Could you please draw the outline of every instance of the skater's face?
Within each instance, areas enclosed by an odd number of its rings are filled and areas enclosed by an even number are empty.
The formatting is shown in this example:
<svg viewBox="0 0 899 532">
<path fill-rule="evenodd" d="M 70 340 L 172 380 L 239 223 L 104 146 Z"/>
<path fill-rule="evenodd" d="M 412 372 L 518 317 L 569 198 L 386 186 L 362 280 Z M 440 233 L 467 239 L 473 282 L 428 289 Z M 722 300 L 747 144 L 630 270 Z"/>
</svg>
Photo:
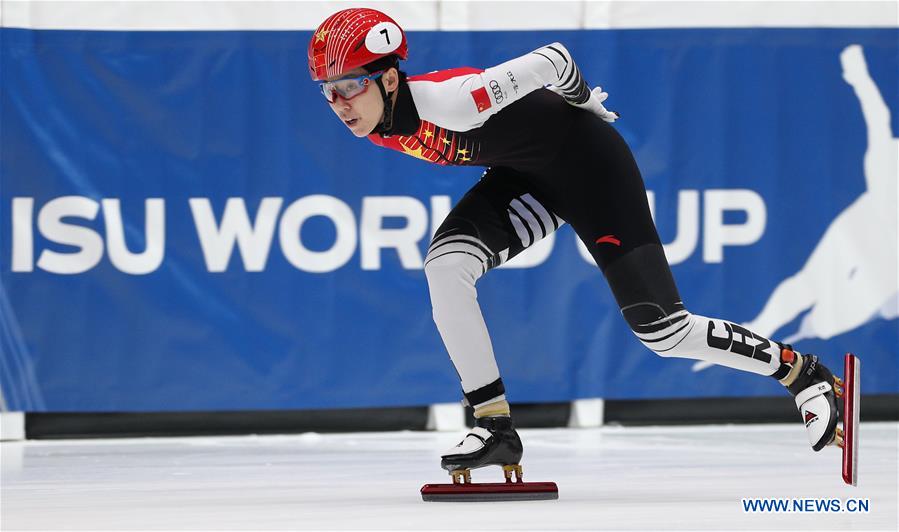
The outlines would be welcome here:
<svg viewBox="0 0 899 532">
<path fill-rule="evenodd" d="M 356 137 L 364 137 L 371 133 L 381 120 L 384 110 L 384 104 L 381 94 L 376 85 L 375 78 L 360 81 L 358 86 L 362 88 L 361 92 L 345 97 L 338 91 L 332 90 L 325 84 L 323 90 L 327 91 L 326 97 L 331 108 Z M 399 81 L 399 77 L 396 68 L 391 68 L 379 75 L 381 82 L 394 100 Z M 367 71 L 362 68 L 358 68 L 348 72 L 341 76 L 329 78 L 325 81 L 345 80 L 369 75 Z M 356 88 L 356 82 L 349 82 L 351 87 Z"/>
</svg>

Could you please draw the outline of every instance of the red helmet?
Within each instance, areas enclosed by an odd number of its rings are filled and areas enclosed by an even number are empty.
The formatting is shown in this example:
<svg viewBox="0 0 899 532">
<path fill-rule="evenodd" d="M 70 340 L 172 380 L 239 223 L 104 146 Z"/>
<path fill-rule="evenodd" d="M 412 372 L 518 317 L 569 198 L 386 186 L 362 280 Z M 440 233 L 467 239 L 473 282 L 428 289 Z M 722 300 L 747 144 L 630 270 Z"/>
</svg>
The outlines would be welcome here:
<svg viewBox="0 0 899 532">
<path fill-rule="evenodd" d="M 350 70 L 363 66 L 385 56 L 396 55 L 401 59 L 406 59 L 408 54 L 407 41 L 403 31 L 392 18 L 377 10 L 366 8 L 353 8 L 337 12 L 324 21 L 314 33 L 308 47 L 308 62 L 313 81 L 319 81 L 329 77 L 339 76 Z"/>
</svg>

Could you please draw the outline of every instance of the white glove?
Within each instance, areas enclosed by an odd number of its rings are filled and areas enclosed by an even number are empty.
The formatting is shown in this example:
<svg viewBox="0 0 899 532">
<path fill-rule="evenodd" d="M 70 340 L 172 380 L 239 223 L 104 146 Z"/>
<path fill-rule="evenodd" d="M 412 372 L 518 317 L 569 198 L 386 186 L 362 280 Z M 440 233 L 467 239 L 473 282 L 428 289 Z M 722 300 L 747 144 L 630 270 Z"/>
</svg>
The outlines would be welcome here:
<svg viewBox="0 0 899 532">
<path fill-rule="evenodd" d="M 611 123 L 615 122 L 621 116 L 616 112 L 607 110 L 603 105 L 603 103 L 608 97 L 608 93 L 602 91 L 601 87 L 597 87 L 592 90 L 590 96 L 587 101 L 582 104 L 572 104 L 578 107 L 588 110 L 598 116 L 606 122 Z"/>
<path fill-rule="evenodd" d="M 570 102 L 562 91 L 553 85 L 547 85 L 546 88 L 562 96 L 569 104 L 592 112 L 606 122 L 611 123 L 615 122 L 621 116 L 616 112 L 607 110 L 602 104 L 608 97 L 608 93 L 602 91 L 601 87 L 593 88 L 587 101 L 581 104 L 577 104 Z"/>
</svg>

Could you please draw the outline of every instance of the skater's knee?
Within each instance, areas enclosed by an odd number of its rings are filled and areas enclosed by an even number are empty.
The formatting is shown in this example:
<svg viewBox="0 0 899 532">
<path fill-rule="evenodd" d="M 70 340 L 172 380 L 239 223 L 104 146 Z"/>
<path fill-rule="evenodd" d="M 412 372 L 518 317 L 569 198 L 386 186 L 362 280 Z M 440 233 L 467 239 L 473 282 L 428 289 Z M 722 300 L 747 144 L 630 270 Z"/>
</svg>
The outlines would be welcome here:
<svg viewBox="0 0 899 532">
<path fill-rule="evenodd" d="M 430 246 L 424 262 L 424 270 L 429 284 L 449 282 L 463 282 L 472 284 L 493 266 L 493 256 L 489 249 L 476 239 L 462 235 L 457 235 L 436 239 Z"/>
<path fill-rule="evenodd" d="M 482 262 L 476 257 L 460 252 L 455 252 L 434 256 L 428 255 L 425 260 L 424 271 L 429 284 L 457 283 L 461 282 L 472 285 L 483 274 L 485 269 Z"/>
<path fill-rule="evenodd" d="M 677 349 L 684 339 L 689 333 L 694 321 L 694 316 L 679 303 L 667 310 L 657 303 L 643 302 L 622 307 L 622 314 L 632 331 L 643 344 L 658 355 L 668 357 L 681 355 Z"/>
<path fill-rule="evenodd" d="M 449 252 L 433 256 L 429 255 L 424 268 L 428 283 L 432 308 L 432 316 L 439 329 L 442 326 L 464 318 L 465 310 L 477 296 L 476 281 L 483 274 L 485 269 L 481 261 L 476 257 L 470 254 L 462 252 Z"/>
<path fill-rule="evenodd" d="M 656 332 L 662 327 L 675 321 L 680 321 L 681 317 L 689 314 L 681 302 L 665 305 L 654 302 L 642 302 L 628 305 L 621 308 L 622 315 L 634 333 L 651 333 Z"/>
</svg>

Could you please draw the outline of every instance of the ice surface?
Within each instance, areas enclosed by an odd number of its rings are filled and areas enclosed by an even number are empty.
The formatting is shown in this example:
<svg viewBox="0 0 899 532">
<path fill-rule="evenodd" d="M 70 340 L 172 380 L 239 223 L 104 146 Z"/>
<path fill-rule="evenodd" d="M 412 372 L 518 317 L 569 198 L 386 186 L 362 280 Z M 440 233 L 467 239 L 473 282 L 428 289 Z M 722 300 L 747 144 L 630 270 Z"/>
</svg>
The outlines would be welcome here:
<svg viewBox="0 0 899 532">
<path fill-rule="evenodd" d="M 487 503 L 425 503 L 419 498 L 421 484 L 448 481 L 448 476 L 438 468 L 438 454 L 458 441 L 462 433 L 410 432 L 357 434 L 3 442 L 0 529 L 289 529 L 472 530 L 595 529 L 808 530 L 897 529 L 897 423 L 862 424 L 859 485 L 856 489 L 841 483 L 839 449 L 811 452 L 802 424 L 791 425 L 521 430 L 525 451 L 523 463 L 525 480 L 558 482 L 559 501 Z M 741 508 L 743 497 L 785 497 L 870 498 L 869 514 L 746 514 Z M 474 482 L 499 481 L 502 475 L 498 467 L 474 472 Z"/>
</svg>

